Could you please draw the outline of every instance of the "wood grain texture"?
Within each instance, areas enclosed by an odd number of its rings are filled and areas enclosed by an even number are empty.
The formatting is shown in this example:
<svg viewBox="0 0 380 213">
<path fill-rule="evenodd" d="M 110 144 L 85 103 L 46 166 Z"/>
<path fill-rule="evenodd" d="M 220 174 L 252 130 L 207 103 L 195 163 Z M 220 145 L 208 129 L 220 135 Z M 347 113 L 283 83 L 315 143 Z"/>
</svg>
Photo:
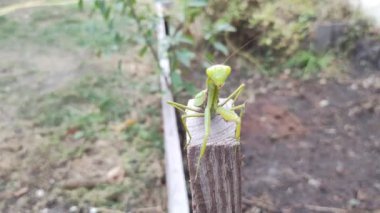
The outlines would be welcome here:
<svg viewBox="0 0 380 213">
<path fill-rule="evenodd" d="M 190 132 L 192 139 L 187 149 L 188 164 L 189 168 L 193 213 L 241 213 L 241 164 L 240 143 L 234 138 L 236 126 L 234 122 L 226 122 L 220 116 L 216 116 L 212 119 L 211 126 L 211 133 L 207 145 L 206 151 L 201 161 L 197 179 L 196 177 L 197 163 L 204 134 L 204 122 L 203 118 L 188 118 L 186 122 Z M 189 100 L 188 106 L 193 106 L 193 100 Z M 190 114 L 193 112 L 186 112 Z"/>
</svg>

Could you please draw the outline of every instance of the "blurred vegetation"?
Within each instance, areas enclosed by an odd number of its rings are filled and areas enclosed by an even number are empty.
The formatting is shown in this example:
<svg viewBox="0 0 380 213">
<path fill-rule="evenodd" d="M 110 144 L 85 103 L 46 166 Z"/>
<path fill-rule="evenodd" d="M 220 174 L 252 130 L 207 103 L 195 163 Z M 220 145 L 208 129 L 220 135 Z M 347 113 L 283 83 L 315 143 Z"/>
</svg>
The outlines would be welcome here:
<svg viewBox="0 0 380 213">
<path fill-rule="evenodd" d="M 9 120 L 1 120 L 0 125 L 5 125 L 10 128 L 0 132 L 1 136 L 13 134 L 13 128 L 22 129 L 10 144 L 21 144 L 27 151 L 16 162 L 17 166 L 10 172 L 2 171 L 7 181 L 2 187 L 8 191 L 17 190 L 17 186 L 26 176 L 31 184 L 30 189 L 40 187 L 50 194 L 46 197 L 52 200 L 64 198 L 64 202 L 81 207 L 94 206 L 101 206 L 132 211 L 136 208 L 148 205 L 160 205 L 165 195 L 164 191 L 162 162 L 163 152 L 160 113 L 159 88 L 157 79 L 147 60 L 139 60 L 129 40 L 117 41 L 117 34 L 112 34 L 99 15 L 92 14 L 91 18 L 78 10 L 77 6 L 48 9 L 33 9 L 23 13 L 0 17 L 0 43 L 2 47 L 0 54 L 5 59 L 0 61 L 1 75 L 0 86 L 1 110 L 5 110 L 5 114 L 9 114 Z M 104 172 L 101 177 L 105 176 L 110 168 L 100 168 L 95 171 L 91 171 L 91 161 L 87 158 L 94 159 L 103 155 L 112 165 L 103 164 L 98 167 L 117 166 L 120 160 L 126 174 L 122 182 L 112 183 L 101 183 L 91 188 L 80 187 L 66 191 L 60 184 L 71 178 L 75 178 L 76 173 L 83 173 L 91 178 L 94 174 Z M 113 25 L 122 31 L 123 36 L 135 34 L 134 29 L 124 25 L 128 20 L 115 19 Z M 31 196 L 34 208 L 45 207 L 42 199 L 37 201 Z M 39 172 L 27 173 L 36 166 Z M 54 184 L 48 183 L 47 177 L 54 179 Z M 1 210 L 6 203 L 2 201 L 0 205 Z M 84 166 L 77 171 L 74 166 Z M 121 51 L 129 56 L 120 55 Z M 116 62 L 111 66 L 108 61 Z M 99 61 L 99 55 L 105 56 Z M 23 134 L 28 139 L 22 140 Z"/>
<path fill-rule="evenodd" d="M 148 124 L 145 119 L 159 117 L 159 111 L 156 110 L 158 102 L 158 97 L 154 94 L 158 92 L 158 87 L 155 88 L 147 83 L 155 79 L 147 77 L 144 84 L 139 80 L 128 79 L 128 83 L 124 82 L 127 76 L 115 70 L 113 73 L 101 74 L 89 74 L 76 82 L 72 87 L 29 100 L 29 102 L 21 107 L 19 111 L 25 118 L 34 120 L 36 125 L 41 127 L 54 129 L 54 136 L 58 136 L 60 140 L 78 140 L 83 139 L 87 140 L 106 139 L 115 137 L 115 132 L 119 132 L 123 133 L 121 139 L 129 141 L 141 140 L 150 142 L 149 145 L 158 149 L 162 149 L 159 129 L 151 126 L 159 126 L 159 119 L 149 119 Z M 136 112 L 135 106 L 140 103 L 141 99 L 133 95 L 138 92 L 147 95 L 154 104 L 144 103 L 147 105 Z M 35 106 L 32 108 L 29 107 L 31 103 Z"/>
<path fill-rule="evenodd" d="M 220 63 L 230 56 L 235 53 L 246 61 L 250 66 L 254 65 L 254 69 L 264 74 L 272 75 L 280 73 L 286 69 L 291 69 L 297 77 L 309 77 L 331 66 L 331 63 L 339 61 L 333 59 L 345 57 L 350 51 L 354 42 L 359 38 L 368 33 L 369 29 L 369 23 L 361 14 L 350 7 L 346 1 L 340 0 L 331 2 L 326 0 L 208 0 L 181 0 L 171 3 L 170 9 L 165 12 L 169 25 L 169 36 L 166 42 L 172 63 L 174 92 L 178 92 L 184 89 L 191 90 L 192 88 L 181 80 L 181 72 L 207 67 L 216 62 Z M 135 39 L 145 46 L 140 51 L 141 55 L 149 49 L 155 58 L 157 54 L 154 43 L 154 27 L 157 22 L 154 11 L 154 6 L 147 1 L 121 0 L 108 1 L 96 0 L 94 6 L 101 13 L 108 23 L 112 23 L 115 16 L 120 15 L 134 20 L 139 32 Z M 349 28 L 337 47 L 332 47 L 328 53 L 317 53 L 310 42 L 313 32 L 313 26 L 326 21 L 347 23 Z M 111 26 L 111 30 L 120 31 Z"/>
</svg>

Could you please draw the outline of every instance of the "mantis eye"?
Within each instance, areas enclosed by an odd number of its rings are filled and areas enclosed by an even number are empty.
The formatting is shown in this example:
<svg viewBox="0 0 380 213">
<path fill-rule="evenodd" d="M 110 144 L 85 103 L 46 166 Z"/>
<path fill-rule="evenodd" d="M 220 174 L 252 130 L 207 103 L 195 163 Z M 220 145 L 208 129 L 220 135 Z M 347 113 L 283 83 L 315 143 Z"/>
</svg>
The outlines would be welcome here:
<svg viewBox="0 0 380 213">
<path fill-rule="evenodd" d="M 223 86 L 226 80 L 229 76 L 231 72 L 231 68 L 229 66 L 223 65 L 214 65 L 210 67 L 209 67 L 206 71 L 207 76 L 213 81 L 215 85 L 219 87 Z"/>
</svg>

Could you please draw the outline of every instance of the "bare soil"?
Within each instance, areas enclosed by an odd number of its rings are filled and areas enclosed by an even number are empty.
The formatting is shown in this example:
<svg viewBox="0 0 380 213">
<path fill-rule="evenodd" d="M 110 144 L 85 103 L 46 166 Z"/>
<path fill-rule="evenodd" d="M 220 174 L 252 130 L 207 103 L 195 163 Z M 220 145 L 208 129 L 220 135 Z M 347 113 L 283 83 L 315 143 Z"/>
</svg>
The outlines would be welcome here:
<svg viewBox="0 0 380 213">
<path fill-rule="evenodd" d="M 305 81 L 296 80 L 284 75 L 277 79 L 268 80 L 260 77 L 247 80 L 248 88 L 247 93 L 254 94 L 254 100 L 249 103 L 245 114 L 242 132 L 242 140 L 244 157 L 243 176 L 243 204 L 245 212 L 352 212 L 380 212 L 380 75 L 379 71 L 374 71 L 354 78 L 350 75 L 343 77 L 339 80 L 317 79 Z"/>
</svg>

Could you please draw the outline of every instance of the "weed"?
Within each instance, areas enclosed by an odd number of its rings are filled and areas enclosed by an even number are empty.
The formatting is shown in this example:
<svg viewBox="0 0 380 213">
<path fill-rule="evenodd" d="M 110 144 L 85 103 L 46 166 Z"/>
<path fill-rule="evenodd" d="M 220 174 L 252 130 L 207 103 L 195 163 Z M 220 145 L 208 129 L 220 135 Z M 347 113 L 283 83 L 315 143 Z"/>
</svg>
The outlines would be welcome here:
<svg viewBox="0 0 380 213">
<path fill-rule="evenodd" d="M 287 61 L 287 62 L 285 66 L 288 68 L 292 69 L 296 72 L 292 72 L 298 77 L 303 77 L 307 78 L 321 70 L 326 69 L 331 62 L 333 61 L 334 57 L 333 55 L 329 54 L 318 54 L 311 51 L 306 51 L 302 50 L 297 52 Z"/>
<path fill-rule="evenodd" d="M 67 133 L 76 139 L 85 138 L 89 139 L 95 137 L 98 131 L 103 131 L 107 128 L 107 124 L 112 121 L 120 120 L 130 111 L 130 103 L 125 99 L 119 97 L 123 96 L 117 87 L 117 79 L 111 75 L 107 76 L 93 76 L 88 76 L 81 80 L 71 88 L 44 96 L 35 101 L 35 108 L 31 109 L 25 106 L 20 110 L 29 118 L 34 118 L 38 126 L 47 127 L 63 127 Z"/>
</svg>

